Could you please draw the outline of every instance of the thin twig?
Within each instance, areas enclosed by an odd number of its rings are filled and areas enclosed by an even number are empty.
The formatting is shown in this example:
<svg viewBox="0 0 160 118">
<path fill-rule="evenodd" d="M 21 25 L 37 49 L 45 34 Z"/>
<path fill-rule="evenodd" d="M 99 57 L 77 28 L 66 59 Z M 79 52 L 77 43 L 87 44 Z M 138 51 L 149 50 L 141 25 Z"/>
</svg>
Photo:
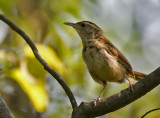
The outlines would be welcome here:
<svg viewBox="0 0 160 118">
<path fill-rule="evenodd" d="M 160 108 L 155 108 L 157 109 L 153 109 L 145 113 L 141 118 L 143 118 L 150 113 L 157 110 L 160 110 Z"/>
<path fill-rule="evenodd" d="M 4 16 L 0 14 L 0 19 L 10 26 L 11 28 L 21 36 L 23 37 L 23 38 L 28 44 L 31 48 L 35 56 L 38 60 L 43 66 L 46 71 L 47 71 L 55 78 L 65 91 L 69 98 L 73 109 L 75 109 L 77 107 L 77 103 L 75 98 L 72 92 L 68 86 L 64 81 L 60 75 L 52 69 L 40 54 L 38 50 L 32 41 L 27 34 L 23 31 L 11 21 Z"/>
</svg>

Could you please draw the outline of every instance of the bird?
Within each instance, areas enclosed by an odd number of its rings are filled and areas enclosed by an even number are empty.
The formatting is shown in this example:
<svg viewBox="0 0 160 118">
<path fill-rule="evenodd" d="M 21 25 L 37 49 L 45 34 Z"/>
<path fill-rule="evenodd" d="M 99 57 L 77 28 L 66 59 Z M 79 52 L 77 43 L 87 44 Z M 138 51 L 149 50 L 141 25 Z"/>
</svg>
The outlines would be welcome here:
<svg viewBox="0 0 160 118">
<path fill-rule="evenodd" d="M 84 62 L 86 65 L 90 74 L 93 79 L 94 80 L 103 86 L 103 88 L 98 98 L 94 99 L 93 100 L 95 105 L 102 100 L 102 96 L 107 86 L 107 82 L 110 82 L 123 83 L 126 79 L 129 83 L 129 87 L 133 93 L 133 84 L 130 80 L 130 78 L 132 78 L 136 80 L 140 80 L 147 76 L 146 74 L 140 72 L 134 71 L 130 63 L 126 57 L 112 44 L 108 38 L 106 38 L 102 29 L 94 23 L 89 21 L 79 21 L 81 22 L 74 23 L 68 22 L 64 22 L 65 25 L 72 26 L 76 31 L 80 37 L 82 41 L 83 47 L 82 51 L 82 55 Z"/>
</svg>

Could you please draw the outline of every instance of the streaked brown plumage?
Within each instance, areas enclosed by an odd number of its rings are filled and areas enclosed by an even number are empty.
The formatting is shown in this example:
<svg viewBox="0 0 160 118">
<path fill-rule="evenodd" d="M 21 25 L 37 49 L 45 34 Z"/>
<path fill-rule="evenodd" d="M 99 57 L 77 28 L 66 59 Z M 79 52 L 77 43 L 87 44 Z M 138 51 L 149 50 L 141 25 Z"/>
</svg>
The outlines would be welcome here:
<svg viewBox="0 0 160 118">
<path fill-rule="evenodd" d="M 146 74 L 134 71 L 133 70 L 131 65 L 124 55 L 105 37 L 102 30 L 95 24 L 89 21 L 81 21 L 83 22 L 71 23 L 67 22 L 63 24 L 65 24 L 71 26 L 76 30 L 81 38 L 83 45 L 83 49 L 82 53 L 83 59 L 88 69 L 90 74 L 95 81 L 103 85 L 103 89 L 100 95 L 96 100 L 95 98 L 95 103 L 100 100 L 106 87 L 108 81 L 109 82 L 116 82 L 121 83 L 128 79 L 129 83 L 129 84 L 133 92 L 132 84 L 128 78 L 132 78 L 138 80 L 139 80 L 145 77 L 147 75 Z"/>
</svg>

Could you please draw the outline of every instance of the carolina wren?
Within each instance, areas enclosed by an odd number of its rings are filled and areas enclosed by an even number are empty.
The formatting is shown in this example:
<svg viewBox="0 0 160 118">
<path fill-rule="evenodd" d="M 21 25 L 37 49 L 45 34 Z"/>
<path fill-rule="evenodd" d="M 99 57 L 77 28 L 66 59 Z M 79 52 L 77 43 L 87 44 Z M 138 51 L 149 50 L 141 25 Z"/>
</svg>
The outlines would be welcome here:
<svg viewBox="0 0 160 118">
<path fill-rule="evenodd" d="M 81 22 L 73 23 L 67 22 L 63 23 L 65 24 L 73 27 L 77 32 L 81 38 L 83 44 L 83 48 L 82 53 L 83 59 L 88 69 L 90 74 L 95 81 L 103 85 L 103 89 L 98 98 L 96 99 L 94 99 L 95 103 L 101 100 L 101 98 L 105 89 L 107 85 L 107 82 L 114 82 L 123 83 L 126 79 L 129 83 L 129 85 L 132 91 L 133 91 L 132 84 L 129 79 L 130 78 L 132 78 L 136 80 L 139 80 L 145 77 L 147 75 L 146 74 L 134 71 L 133 70 L 131 65 L 125 56 L 108 40 L 104 35 L 103 31 L 95 24 L 89 21 L 83 21 Z"/>
</svg>

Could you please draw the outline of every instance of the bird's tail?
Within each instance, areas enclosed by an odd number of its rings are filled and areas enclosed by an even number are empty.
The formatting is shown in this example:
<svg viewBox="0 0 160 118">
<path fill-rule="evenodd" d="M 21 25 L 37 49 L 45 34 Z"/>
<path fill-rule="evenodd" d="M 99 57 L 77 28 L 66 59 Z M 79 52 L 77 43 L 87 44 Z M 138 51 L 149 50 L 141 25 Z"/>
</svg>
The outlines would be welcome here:
<svg viewBox="0 0 160 118">
<path fill-rule="evenodd" d="M 140 72 L 134 71 L 135 79 L 136 80 L 140 80 L 147 76 L 148 75 Z"/>
</svg>

